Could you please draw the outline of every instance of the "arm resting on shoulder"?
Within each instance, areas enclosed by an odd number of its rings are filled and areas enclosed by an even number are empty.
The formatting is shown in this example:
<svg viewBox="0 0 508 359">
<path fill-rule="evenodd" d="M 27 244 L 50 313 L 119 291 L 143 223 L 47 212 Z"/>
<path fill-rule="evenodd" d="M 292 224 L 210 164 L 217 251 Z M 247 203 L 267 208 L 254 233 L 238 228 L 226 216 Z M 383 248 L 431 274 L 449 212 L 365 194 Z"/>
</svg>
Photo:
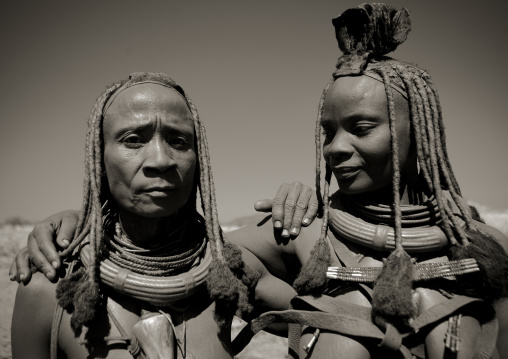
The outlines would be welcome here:
<svg viewBox="0 0 508 359">
<path fill-rule="evenodd" d="M 247 321 L 258 316 L 267 311 L 276 310 L 286 310 L 290 308 L 290 302 L 293 297 L 297 295 L 296 291 L 287 283 L 276 277 L 271 274 L 256 256 L 244 248 L 240 247 L 242 251 L 242 257 L 244 261 L 249 267 L 257 272 L 260 276 L 255 289 L 255 296 L 254 309 L 248 318 L 241 318 Z M 287 336 L 287 323 L 274 324 L 264 330 L 280 336 Z"/>
<path fill-rule="evenodd" d="M 57 248 L 66 248 L 72 240 L 79 218 L 79 211 L 71 210 L 67 210 L 53 215 L 49 217 L 37 224 L 29 235 L 27 241 L 27 246 L 19 251 L 9 270 L 9 275 L 11 279 L 26 284 L 30 281 L 32 274 L 30 270 L 30 260 L 38 270 L 45 274 L 48 279 L 56 282 L 58 279 L 56 270 L 60 268 L 61 263 Z"/>
<path fill-rule="evenodd" d="M 297 237 L 292 237 L 288 238 L 282 237 L 279 231 L 273 227 L 269 216 L 259 223 L 254 225 L 250 225 L 228 233 L 227 238 L 233 243 L 247 250 L 260 260 L 269 272 L 274 276 L 286 282 L 291 284 L 296 277 L 300 269 L 302 264 L 308 260 L 311 251 L 319 237 L 322 220 L 315 221 L 307 227 L 303 228 Z"/>
</svg>

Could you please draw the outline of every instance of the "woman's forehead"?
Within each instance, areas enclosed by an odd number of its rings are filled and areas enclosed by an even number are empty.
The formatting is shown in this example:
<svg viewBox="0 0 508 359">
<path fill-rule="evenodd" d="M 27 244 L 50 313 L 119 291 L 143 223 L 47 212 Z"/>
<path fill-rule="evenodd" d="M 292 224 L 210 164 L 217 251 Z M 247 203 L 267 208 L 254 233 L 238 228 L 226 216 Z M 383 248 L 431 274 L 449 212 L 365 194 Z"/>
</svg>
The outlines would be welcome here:
<svg viewBox="0 0 508 359">
<path fill-rule="evenodd" d="M 142 83 L 134 85 L 123 90 L 116 96 L 106 111 L 105 117 L 114 114 L 125 114 L 155 111 L 164 112 L 191 118 L 192 116 L 190 110 L 186 101 L 181 94 L 174 89 L 166 86 L 154 83 Z"/>
<path fill-rule="evenodd" d="M 103 124 L 104 135 L 120 133 L 126 130 L 131 130 L 150 127 L 154 128 L 158 123 L 164 127 L 175 129 L 179 129 L 187 133 L 194 133 L 194 123 L 191 111 L 189 109 L 187 103 L 179 93 L 172 89 L 166 86 L 150 83 L 133 86 L 128 88 L 119 93 L 106 111 Z"/>
<path fill-rule="evenodd" d="M 337 78 L 334 83 L 330 87 L 328 93 L 335 97 L 345 98 L 357 100 L 366 99 L 370 99 L 379 97 L 383 98 L 385 92 L 383 84 L 367 76 L 348 76 Z"/>
<path fill-rule="evenodd" d="M 335 117 L 338 113 L 345 116 L 363 113 L 369 114 L 388 115 L 386 89 L 383 83 L 367 76 L 347 76 L 345 77 L 339 77 L 329 88 L 326 95 L 323 108 L 323 118 L 330 117 Z M 395 108 L 399 111 L 403 111 L 406 115 L 408 106 L 407 100 L 396 91 L 392 91 Z"/>
</svg>

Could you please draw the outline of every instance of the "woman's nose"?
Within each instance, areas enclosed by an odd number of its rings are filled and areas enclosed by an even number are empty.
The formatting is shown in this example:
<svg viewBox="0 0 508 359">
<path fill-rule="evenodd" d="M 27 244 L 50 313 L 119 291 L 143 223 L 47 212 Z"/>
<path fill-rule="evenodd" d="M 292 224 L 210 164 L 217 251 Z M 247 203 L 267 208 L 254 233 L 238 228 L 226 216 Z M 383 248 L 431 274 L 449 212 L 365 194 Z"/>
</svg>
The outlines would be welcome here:
<svg viewBox="0 0 508 359">
<path fill-rule="evenodd" d="M 146 158 L 144 164 L 145 169 L 156 171 L 160 173 L 164 172 L 171 168 L 176 166 L 176 161 L 174 160 L 172 150 L 168 143 L 162 139 L 154 139 L 146 149 Z"/>
<path fill-rule="evenodd" d="M 354 150 L 354 148 L 351 143 L 349 134 L 345 131 L 337 131 L 335 135 L 328 144 L 325 144 L 324 152 L 325 156 L 330 157 L 338 158 L 343 157 L 350 157 Z"/>
</svg>

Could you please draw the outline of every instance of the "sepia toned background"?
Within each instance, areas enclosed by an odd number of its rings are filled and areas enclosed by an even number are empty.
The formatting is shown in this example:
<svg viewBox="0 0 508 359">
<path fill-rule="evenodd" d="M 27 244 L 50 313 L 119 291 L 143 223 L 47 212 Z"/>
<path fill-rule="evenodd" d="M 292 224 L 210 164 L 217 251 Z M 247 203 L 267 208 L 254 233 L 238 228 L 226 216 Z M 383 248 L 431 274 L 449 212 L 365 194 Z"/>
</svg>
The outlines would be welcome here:
<svg viewBox="0 0 508 359">
<path fill-rule="evenodd" d="M 34 222 L 67 208 L 79 208 L 81 203 L 86 120 L 97 96 L 110 84 L 138 71 L 165 72 L 182 85 L 194 101 L 207 128 L 220 218 L 224 223 L 252 214 L 254 200 L 272 197 L 280 184 L 297 180 L 314 186 L 314 125 L 319 97 L 334 68 L 339 53 L 331 20 L 347 8 L 358 5 L 361 1 L 260 0 L 256 1 L 98 1 L 74 2 L 56 1 L 3 1 L 0 8 L 0 223 L 17 217 Z M 508 193 L 506 189 L 508 144 L 507 97 L 508 55 L 504 41 L 508 32 L 507 5 L 499 1 L 398 1 L 388 2 L 396 7 L 406 6 L 412 14 L 412 30 L 406 42 L 392 56 L 416 64 L 430 71 L 438 89 L 443 107 L 450 158 L 465 197 L 479 204 L 483 212 L 492 214 L 506 225 L 508 214 Z M 0 297 L 0 306 L 9 310 L 0 313 L 0 357 L 9 357 L 8 333 L 15 284 L 10 284 Z M 15 235 L 2 232 L 0 257 L 5 259 L 0 274 L 4 283 L 11 256 L 29 229 L 24 228 Z"/>
<path fill-rule="evenodd" d="M 12 216 L 21 216 L 30 220 L 40 220 L 60 210 L 80 207 L 81 201 L 86 120 L 96 98 L 108 85 L 137 71 L 166 72 L 182 85 L 196 104 L 207 130 L 218 200 L 219 216 L 224 221 L 252 213 L 255 199 L 272 197 L 280 183 L 298 180 L 313 186 L 314 146 L 313 132 L 319 97 L 332 72 L 339 54 L 331 19 L 360 1 L 218 1 L 94 1 L 78 2 L 56 1 L 5 1 L 0 6 L 0 221 Z M 396 8 L 407 7 L 412 15 L 413 28 L 407 40 L 393 55 L 429 70 L 438 88 L 443 106 L 450 156 L 464 195 L 471 200 L 500 209 L 508 208 L 508 193 L 506 189 L 508 144 L 507 97 L 508 54 L 503 40 L 508 32 L 507 5 L 498 1 L 415 1 L 390 1 Z"/>
</svg>

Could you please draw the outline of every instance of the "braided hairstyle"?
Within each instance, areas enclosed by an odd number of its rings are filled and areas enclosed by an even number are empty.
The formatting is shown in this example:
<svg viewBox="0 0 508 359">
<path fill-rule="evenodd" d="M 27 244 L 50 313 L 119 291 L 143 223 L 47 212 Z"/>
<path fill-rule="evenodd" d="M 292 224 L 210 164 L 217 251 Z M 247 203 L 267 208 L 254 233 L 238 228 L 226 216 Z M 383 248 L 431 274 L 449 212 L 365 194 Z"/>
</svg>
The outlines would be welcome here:
<svg viewBox="0 0 508 359">
<path fill-rule="evenodd" d="M 99 270 L 100 260 L 98 254 L 103 243 L 106 212 L 111 206 L 112 199 L 104 174 L 102 125 L 105 111 L 115 95 L 127 86 L 149 82 L 172 88 L 184 97 L 192 114 L 197 142 L 198 168 L 195 178 L 194 189 L 188 201 L 179 212 L 185 215 L 196 215 L 196 198 L 198 185 L 208 241 L 211 248 L 213 259 L 207 278 L 207 288 L 211 297 L 216 303 L 215 318 L 222 330 L 227 327 L 236 311 L 249 312 L 253 308 L 249 303 L 250 290 L 256 285 L 257 274 L 242 262 L 240 249 L 226 241 L 219 224 L 212 172 L 205 129 L 201 122 L 196 108 L 190 98 L 176 82 L 163 73 L 132 73 L 128 79 L 111 85 L 97 100 L 90 114 L 86 139 L 85 180 L 82 206 L 79 221 L 73 238 L 69 246 L 60 255 L 65 258 L 70 257 L 88 239 L 93 264 L 72 273 L 58 283 L 57 297 L 61 306 L 72 313 L 71 326 L 78 336 L 83 325 L 88 326 L 92 323 L 97 309 L 100 305 L 100 275 Z"/>
<path fill-rule="evenodd" d="M 410 112 L 410 122 L 414 136 L 420 173 L 430 193 L 435 196 L 441 218 L 440 226 L 449 240 L 448 256 L 452 259 L 472 257 L 478 261 L 480 272 L 475 281 L 470 279 L 476 275 L 468 275 L 467 283 L 462 283 L 464 293 L 491 301 L 507 295 L 508 256 L 494 238 L 476 228 L 473 220 L 474 212 L 464 202 L 447 154 L 442 113 L 437 91 L 428 73 L 418 67 L 384 56 L 406 40 L 411 25 L 409 12 L 404 8 L 399 11 L 385 4 L 371 3 L 349 9 L 333 20 L 338 43 L 343 55 L 338 60 L 333 77 L 326 86 L 320 99 L 315 135 L 316 147 L 316 190 L 321 192 L 321 119 L 324 101 L 329 88 L 341 76 L 368 76 L 384 84 L 387 101 L 391 139 L 393 178 L 393 211 L 396 248 L 385 261 L 383 270 L 375 284 L 372 303 L 374 320 L 383 327 L 387 321 L 399 328 L 407 327 L 409 319 L 415 315 L 411 300 L 412 278 L 412 258 L 403 250 L 401 232 L 400 175 L 398 145 L 395 130 L 396 117 L 393 91 L 397 91 L 408 100 Z M 304 265 L 293 285 L 300 294 L 321 294 L 327 283 L 325 273 L 330 261 L 330 250 L 325 240 L 328 228 L 329 190 L 332 169 L 325 163 L 326 172 L 323 195 L 319 197 L 323 210 L 323 222 L 321 234 L 308 262 Z M 460 219 L 466 224 L 462 226 L 451 206 L 458 208 Z M 394 282 L 400 282 L 396 289 Z"/>
</svg>

